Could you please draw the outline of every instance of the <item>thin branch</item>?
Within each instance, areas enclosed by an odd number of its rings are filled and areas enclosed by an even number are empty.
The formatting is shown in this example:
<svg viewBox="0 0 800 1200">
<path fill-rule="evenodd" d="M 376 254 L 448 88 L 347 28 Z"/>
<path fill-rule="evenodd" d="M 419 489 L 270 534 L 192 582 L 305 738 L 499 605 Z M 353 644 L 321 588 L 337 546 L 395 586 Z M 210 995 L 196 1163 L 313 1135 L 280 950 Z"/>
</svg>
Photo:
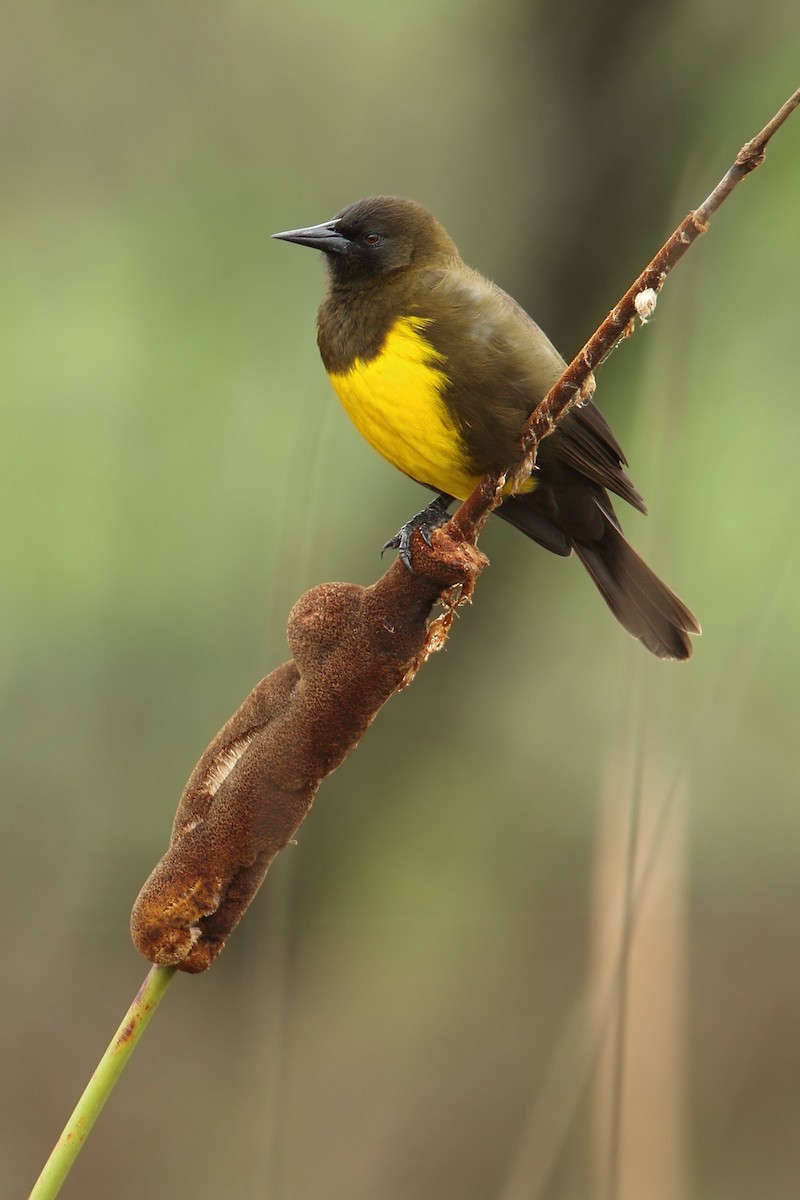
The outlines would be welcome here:
<svg viewBox="0 0 800 1200">
<path fill-rule="evenodd" d="M 58 1194 L 106 1101 L 175 973 L 174 968 L 153 966 L 147 976 L 83 1093 L 30 1194 L 29 1200 L 53 1200 Z"/>
<path fill-rule="evenodd" d="M 798 88 L 761 131 L 758 135 L 742 147 L 733 165 L 703 203 L 696 211 L 701 220 L 708 222 L 723 202 L 745 176 L 761 165 L 764 159 L 767 144 L 788 117 L 800 104 L 800 88 Z"/>
</svg>

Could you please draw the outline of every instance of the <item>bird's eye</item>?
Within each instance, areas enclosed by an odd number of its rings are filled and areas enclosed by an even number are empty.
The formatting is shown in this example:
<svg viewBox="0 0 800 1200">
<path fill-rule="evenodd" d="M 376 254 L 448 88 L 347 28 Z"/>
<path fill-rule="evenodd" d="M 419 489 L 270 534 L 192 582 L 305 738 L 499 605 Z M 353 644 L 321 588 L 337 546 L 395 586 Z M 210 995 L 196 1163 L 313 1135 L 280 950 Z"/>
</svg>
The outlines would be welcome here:
<svg viewBox="0 0 800 1200">
<path fill-rule="evenodd" d="M 382 240 L 382 235 L 374 230 L 363 234 L 361 239 L 363 244 L 369 247 L 376 247 Z"/>
</svg>

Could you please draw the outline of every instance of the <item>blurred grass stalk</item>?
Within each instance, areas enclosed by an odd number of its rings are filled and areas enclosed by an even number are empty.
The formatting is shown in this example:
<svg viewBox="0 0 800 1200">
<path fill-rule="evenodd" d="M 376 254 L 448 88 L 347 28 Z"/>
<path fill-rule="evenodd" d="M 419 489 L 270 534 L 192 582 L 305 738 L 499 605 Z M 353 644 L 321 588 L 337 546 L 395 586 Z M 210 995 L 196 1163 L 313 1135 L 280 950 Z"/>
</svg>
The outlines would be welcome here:
<svg viewBox="0 0 800 1200">
<path fill-rule="evenodd" d="M 50 1200 L 57 1196 L 105 1103 L 160 1001 L 175 972 L 175 967 L 152 967 L 84 1091 L 30 1194 L 29 1200 Z"/>
<path fill-rule="evenodd" d="M 668 821 L 660 835 L 657 827 L 670 772 L 652 744 L 641 764 L 622 745 L 610 764 L 599 815 L 592 914 L 590 994 L 601 1005 L 615 973 L 622 970 L 612 1023 L 595 1078 L 592 1112 L 592 1194 L 610 1200 L 665 1200 L 688 1194 L 686 1046 L 686 799 L 684 787 L 673 797 Z M 658 845 L 645 895 L 641 883 L 656 835 Z M 632 797 L 638 808 L 634 838 L 631 842 Z M 633 884 L 626 894 L 626 877 Z"/>
</svg>

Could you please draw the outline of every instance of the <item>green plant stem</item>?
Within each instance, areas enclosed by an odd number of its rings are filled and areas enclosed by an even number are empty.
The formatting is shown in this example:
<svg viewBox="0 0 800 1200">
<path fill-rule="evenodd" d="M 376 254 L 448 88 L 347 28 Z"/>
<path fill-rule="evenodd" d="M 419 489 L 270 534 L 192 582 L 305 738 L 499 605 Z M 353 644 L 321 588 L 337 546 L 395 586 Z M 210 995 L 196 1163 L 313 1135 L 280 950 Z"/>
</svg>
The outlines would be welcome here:
<svg viewBox="0 0 800 1200">
<path fill-rule="evenodd" d="M 30 1194 L 29 1200 L 50 1200 L 58 1194 L 97 1118 L 174 974 L 176 968 L 154 966 L 150 971 L 92 1076 Z"/>
</svg>

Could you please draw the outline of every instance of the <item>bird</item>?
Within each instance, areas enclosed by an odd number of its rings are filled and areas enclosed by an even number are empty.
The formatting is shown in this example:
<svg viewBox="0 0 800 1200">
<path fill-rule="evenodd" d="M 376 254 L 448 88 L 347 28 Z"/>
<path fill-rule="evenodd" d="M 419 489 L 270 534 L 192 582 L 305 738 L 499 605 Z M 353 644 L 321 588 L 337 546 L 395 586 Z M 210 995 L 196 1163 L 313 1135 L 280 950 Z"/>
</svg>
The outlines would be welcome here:
<svg viewBox="0 0 800 1200">
<path fill-rule="evenodd" d="M 318 313 L 317 340 L 324 367 L 345 410 L 364 438 L 391 464 L 438 495 L 383 548 L 396 547 L 410 569 L 409 538 L 416 527 L 428 538 L 430 529 L 445 520 L 452 500 L 465 500 L 486 472 L 507 469 L 521 460 L 520 435 L 525 420 L 562 374 L 567 364 L 538 325 L 509 294 L 463 261 L 453 240 L 434 215 L 417 202 L 392 196 L 371 196 L 350 204 L 325 223 L 275 233 L 272 237 L 321 251 L 327 268 L 327 287 Z M 625 539 L 609 491 L 644 513 L 644 500 L 627 475 L 625 454 L 599 409 L 591 400 L 567 413 L 539 446 L 535 468 L 516 494 L 506 496 L 496 513 L 545 549 L 565 558 L 574 551 L 620 625 L 658 658 L 689 659 L 699 624 L 687 606 L 662 582 Z"/>
</svg>

